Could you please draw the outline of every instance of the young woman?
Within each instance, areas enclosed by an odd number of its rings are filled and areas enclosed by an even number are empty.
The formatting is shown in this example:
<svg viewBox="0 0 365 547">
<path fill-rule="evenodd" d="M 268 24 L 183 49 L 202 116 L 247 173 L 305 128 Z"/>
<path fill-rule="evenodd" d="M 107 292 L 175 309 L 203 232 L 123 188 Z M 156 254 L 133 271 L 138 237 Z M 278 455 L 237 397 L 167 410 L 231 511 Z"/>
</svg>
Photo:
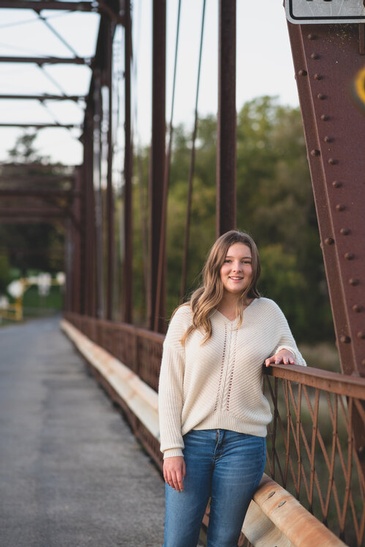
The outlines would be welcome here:
<svg viewBox="0 0 365 547">
<path fill-rule="evenodd" d="M 285 317 L 275 302 L 260 296 L 257 287 L 260 271 L 259 255 L 255 243 L 249 235 L 238 231 L 230 231 L 218 238 L 211 250 L 203 270 L 202 286 L 193 293 L 190 302 L 179 307 L 173 315 L 165 338 L 159 385 L 159 406 L 161 447 L 164 457 L 163 473 L 166 484 L 166 505 L 164 547 L 196 547 L 204 513 L 210 497 L 210 512 L 208 532 L 208 547 L 236 547 L 248 506 L 261 479 L 265 466 L 267 425 L 272 419 L 269 404 L 262 391 L 262 377 L 263 365 L 280 364 L 306 364 L 297 347 Z"/>
</svg>

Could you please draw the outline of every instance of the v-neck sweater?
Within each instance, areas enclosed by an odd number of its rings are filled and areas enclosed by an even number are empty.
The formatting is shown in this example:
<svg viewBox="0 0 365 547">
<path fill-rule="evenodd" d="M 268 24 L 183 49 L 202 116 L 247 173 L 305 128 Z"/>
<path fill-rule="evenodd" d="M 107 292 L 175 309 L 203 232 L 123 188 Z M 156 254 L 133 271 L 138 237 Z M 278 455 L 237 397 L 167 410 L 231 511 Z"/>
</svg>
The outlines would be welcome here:
<svg viewBox="0 0 365 547">
<path fill-rule="evenodd" d="M 189 304 L 181 306 L 172 317 L 164 342 L 159 384 L 159 415 L 161 450 L 165 457 L 182 455 L 184 446 L 183 436 L 193 429 L 224 429 L 264 437 L 267 433 L 267 424 L 271 421 L 272 416 L 269 403 L 262 390 L 262 379 L 264 360 L 285 347 L 294 354 L 296 365 L 307 365 L 298 349 L 284 314 L 276 303 L 268 298 L 261 297 L 253 300 L 243 313 L 243 320 L 240 325 L 238 319 L 231 321 L 215 309 L 211 314 L 212 337 L 203 344 L 204 334 L 201 330 L 192 331 L 184 345 L 180 342 L 184 334 L 192 323 L 192 311 Z"/>
</svg>

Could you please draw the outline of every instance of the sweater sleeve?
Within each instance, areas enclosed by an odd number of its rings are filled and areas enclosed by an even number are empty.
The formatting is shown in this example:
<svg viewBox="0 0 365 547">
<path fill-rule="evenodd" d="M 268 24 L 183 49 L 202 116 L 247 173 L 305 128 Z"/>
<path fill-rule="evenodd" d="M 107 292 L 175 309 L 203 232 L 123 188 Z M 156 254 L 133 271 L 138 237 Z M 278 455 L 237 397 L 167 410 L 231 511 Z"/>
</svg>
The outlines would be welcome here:
<svg viewBox="0 0 365 547">
<path fill-rule="evenodd" d="M 275 304 L 277 307 L 279 335 L 279 340 L 274 353 L 276 353 L 283 349 L 289 350 L 293 355 L 295 360 L 295 364 L 303 366 L 307 366 L 305 361 L 298 348 L 289 326 L 286 318 L 282 311 L 277 304 Z"/>
<path fill-rule="evenodd" d="M 185 309 L 180 308 L 173 317 L 171 321 L 164 341 L 159 383 L 159 398 L 158 396 L 161 450 L 164 454 L 164 458 L 169 457 L 182 455 L 184 444 L 182 436 L 182 425 L 181 420 L 183 401 L 183 387 L 185 364 L 185 350 L 180 341 L 188 326 L 186 319 L 189 308 L 185 306 Z"/>
</svg>

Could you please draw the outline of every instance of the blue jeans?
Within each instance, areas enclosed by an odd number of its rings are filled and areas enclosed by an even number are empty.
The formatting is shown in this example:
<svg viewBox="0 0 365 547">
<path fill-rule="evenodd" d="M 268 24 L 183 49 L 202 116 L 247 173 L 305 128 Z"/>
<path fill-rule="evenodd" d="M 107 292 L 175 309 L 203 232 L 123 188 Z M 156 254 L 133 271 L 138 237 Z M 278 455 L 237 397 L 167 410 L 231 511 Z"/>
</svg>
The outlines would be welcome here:
<svg viewBox="0 0 365 547">
<path fill-rule="evenodd" d="M 222 430 L 213 430 L 193 430 L 184 436 L 184 455 L 186 466 L 186 473 L 183 492 L 178 492 L 166 484 L 165 489 L 166 509 L 165 520 L 164 547 L 197 547 L 202 520 L 210 497 L 211 498 L 208 533 L 208 547 L 236 547 L 246 512 L 253 495 L 259 484 L 264 470 L 266 458 L 266 438 Z"/>
</svg>

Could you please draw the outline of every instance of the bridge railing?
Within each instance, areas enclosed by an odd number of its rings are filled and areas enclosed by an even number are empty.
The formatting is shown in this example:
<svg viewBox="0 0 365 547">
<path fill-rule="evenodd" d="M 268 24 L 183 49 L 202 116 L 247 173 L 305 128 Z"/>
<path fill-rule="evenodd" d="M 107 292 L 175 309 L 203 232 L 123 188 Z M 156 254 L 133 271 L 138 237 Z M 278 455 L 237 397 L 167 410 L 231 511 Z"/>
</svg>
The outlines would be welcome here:
<svg viewBox="0 0 365 547">
<path fill-rule="evenodd" d="M 353 432 L 354 424 L 364 429 L 365 417 L 365 379 L 351 377 L 310 367 L 306 368 L 295 366 L 276 366 L 264 371 L 264 389 L 273 409 L 273 419 L 268 432 L 268 455 L 266 473 L 293 496 L 305 508 L 349 546 L 359 547 L 365 543 L 365 511 L 364 450 L 355 444 Z M 143 383 L 156 392 L 162 351 L 163 335 L 125 324 L 109 322 L 75 314 L 66 314 L 65 318 L 93 342 L 104 349 L 137 375 Z M 158 440 L 135 414 L 128 405 L 118 399 L 134 432 L 156 463 L 161 467 L 161 457 Z M 99 378 L 113 398 L 114 394 L 108 383 Z"/>
</svg>

